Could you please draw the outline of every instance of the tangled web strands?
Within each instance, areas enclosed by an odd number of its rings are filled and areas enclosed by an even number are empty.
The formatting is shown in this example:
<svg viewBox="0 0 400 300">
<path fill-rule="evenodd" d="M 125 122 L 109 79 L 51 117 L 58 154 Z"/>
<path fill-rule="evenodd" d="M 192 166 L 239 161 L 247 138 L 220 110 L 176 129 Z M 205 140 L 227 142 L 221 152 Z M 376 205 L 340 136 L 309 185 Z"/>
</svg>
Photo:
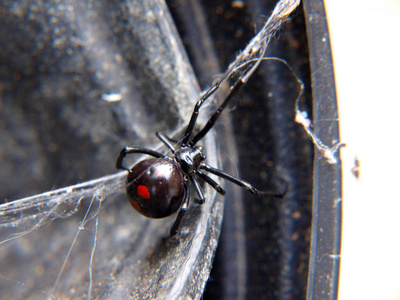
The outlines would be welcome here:
<svg viewBox="0 0 400 300">
<path fill-rule="evenodd" d="M 90 181 L 72 186 L 17 200 L 0 205 L 0 244 L 19 237 L 39 228 L 58 218 L 66 218 L 71 216 L 76 213 L 80 204 L 86 199 L 105 199 L 109 194 L 121 192 L 124 186 L 124 173 L 118 173 L 118 174 L 106 176 Z M 222 82 L 237 72 L 240 74 L 240 80 L 244 83 L 246 83 L 262 61 L 269 44 L 275 33 L 281 28 L 282 24 L 299 4 L 300 0 L 279 1 L 270 17 L 263 27 L 231 64 L 228 69 L 224 74 L 210 90 L 205 93 L 213 94 Z"/>
<path fill-rule="evenodd" d="M 116 193 L 124 189 L 124 178 L 123 174 L 118 174 L 106 176 L 94 180 L 60 189 L 25 198 L 0 205 L 0 244 L 22 236 L 43 226 L 58 218 L 64 219 L 69 217 L 76 213 L 83 200 L 89 199 L 101 201 L 111 194 Z"/>
<path fill-rule="evenodd" d="M 138 238 L 138 232 L 133 233 L 122 226 L 116 230 L 115 220 L 122 216 L 114 213 L 116 194 L 122 196 L 125 184 L 126 171 L 117 174 L 106 176 L 87 182 L 29 197 L 0 205 L 0 243 L 5 248 L 9 247 L 10 253 L 16 249 L 26 251 L 17 255 L 20 273 L 15 276 L 8 272 L 0 273 L 3 285 L 12 293 L 30 294 L 34 292 L 51 297 L 69 294 L 72 290 L 86 298 L 97 297 L 106 286 L 110 287 L 108 298 L 123 298 L 118 293 L 126 291 L 132 297 L 132 289 L 147 292 L 155 288 L 169 290 L 167 295 L 175 295 L 187 286 L 195 264 L 199 264 L 204 269 L 206 264 L 211 264 L 211 256 L 203 256 L 202 247 L 209 247 L 215 250 L 217 239 L 205 240 L 205 231 L 201 224 L 209 224 L 210 214 L 203 206 L 203 214 L 207 216 L 206 220 L 201 219 L 196 228 L 193 241 L 182 239 L 180 247 L 173 248 L 170 256 L 161 256 L 154 258 L 158 253 L 153 253 L 153 262 L 158 266 L 153 270 L 160 270 L 167 274 L 180 277 L 160 279 L 160 271 L 150 274 L 154 280 L 147 280 L 150 271 L 146 267 L 148 263 L 145 258 L 149 255 L 148 248 L 141 245 L 151 245 L 157 233 L 153 226 L 146 226 L 145 233 Z M 246 83 L 262 61 L 271 40 L 284 21 L 297 6 L 300 1 L 279 1 L 271 16 L 261 30 L 237 57 L 217 83 L 221 84 L 224 80 L 239 80 Z M 105 259 L 100 262 L 98 258 L 110 258 L 103 253 L 109 243 L 113 243 L 113 249 L 118 247 L 120 251 L 109 256 L 116 260 L 108 261 L 109 270 L 103 274 Z M 41 233 L 54 227 L 53 235 L 47 240 Z M 58 222 L 52 221 L 66 218 L 78 220 L 78 224 L 70 224 L 66 221 Z M 45 246 L 39 248 L 30 241 L 25 241 L 32 238 Z M 12 261 L 11 255 L 7 256 L 3 251 L 2 262 Z M 25 275 L 27 268 L 35 269 L 35 276 Z M 219 85 L 214 84 L 208 92 L 212 94 L 218 89 Z M 133 279 L 130 271 L 141 274 Z M 30 282 L 41 276 L 39 284 Z M 200 289 L 206 280 L 206 275 L 203 284 L 191 285 Z M 14 270 L 15 266 L 8 263 L 8 270 Z M 109 223 L 112 228 L 112 235 L 107 231 Z M 33 262 L 29 264 L 22 261 L 26 258 Z M 115 270 L 114 266 L 122 266 L 121 260 L 126 268 L 120 267 Z M 51 226 L 36 230 L 52 222 Z M 43 276 L 41 267 L 47 268 Z M 100 205 L 103 208 L 99 219 Z M 173 288 L 167 285 L 174 281 Z M 213 149 L 208 142 L 207 149 Z M 19 247 L 13 246 L 19 242 Z M 96 248 L 96 243 L 102 246 Z M 47 257 L 52 260 L 49 264 Z M 183 253 L 176 253 L 181 249 Z M 64 235 L 68 231 L 69 236 Z"/>
</svg>

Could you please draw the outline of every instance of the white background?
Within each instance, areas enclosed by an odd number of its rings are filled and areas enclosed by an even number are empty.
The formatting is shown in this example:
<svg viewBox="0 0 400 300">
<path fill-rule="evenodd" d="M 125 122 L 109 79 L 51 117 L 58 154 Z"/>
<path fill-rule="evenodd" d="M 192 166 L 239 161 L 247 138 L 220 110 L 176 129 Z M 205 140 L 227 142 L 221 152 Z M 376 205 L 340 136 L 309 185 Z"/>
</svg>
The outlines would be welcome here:
<svg viewBox="0 0 400 300">
<path fill-rule="evenodd" d="M 399 161 L 400 127 L 400 0 L 361 1 L 351 0 L 325 0 L 334 64 L 339 110 L 341 140 L 348 145 L 340 150 L 343 161 L 343 219 L 339 295 L 339 299 L 400 299 L 400 189 L 400 165 Z M 360 175 L 358 181 L 352 172 L 355 156 L 360 160 Z"/>
</svg>

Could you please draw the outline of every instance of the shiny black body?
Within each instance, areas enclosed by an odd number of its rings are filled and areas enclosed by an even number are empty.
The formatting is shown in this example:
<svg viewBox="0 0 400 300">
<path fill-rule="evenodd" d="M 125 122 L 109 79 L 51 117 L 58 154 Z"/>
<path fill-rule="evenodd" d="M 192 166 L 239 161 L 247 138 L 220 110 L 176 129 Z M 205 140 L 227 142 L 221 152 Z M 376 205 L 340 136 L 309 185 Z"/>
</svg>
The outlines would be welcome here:
<svg viewBox="0 0 400 300">
<path fill-rule="evenodd" d="M 184 175 L 180 166 L 171 159 L 161 158 L 152 158 L 140 162 L 133 166 L 128 175 L 127 180 L 126 192 L 128 198 L 135 209 L 147 217 L 154 218 L 163 218 L 172 214 L 178 210 L 182 203 L 182 200 L 186 192 Z"/>
<path fill-rule="evenodd" d="M 213 114 L 203 128 L 192 137 L 193 132 L 201 106 L 219 87 L 220 83 L 231 73 L 225 73 L 217 83 L 208 90 L 195 105 L 191 118 L 185 133 L 180 142 L 175 142 L 160 132 L 156 133 L 157 137 L 169 148 L 173 155 L 167 156 L 153 150 L 139 147 L 126 147 L 122 149 L 117 159 L 116 168 L 128 171 L 126 192 L 129 200 L 134 208 L 147 217 L 156 218 L 161 218 L 169 216 L 180 208 L 177 218 L 170 231 L 171 236 L 176 234 L 180 223 L 188 207 L 190 197 L 189 180 L 193 184 L 198 195 L 198 203 L 204 203 L 205 198 L 197 178 L 200 177 L 222 195 L 226 194 L 223 188 L 213 179 L 202 171 L 208 172 L 228 180 L 244 188 L 255 195 L 270 194 L 259 191 L 247 182 L 208 165 L 203 162 L 206 158 L 201 147 L 196 146 L 197 142 L 203 138 L 214 125 L 220 114 L 225 108 L 235 93 L 244 83 L 240 80 L 236 82 L 223 102 Z M 140 162 L 131 168 L 123 167 L 123 161 L 127 154 L 138 153 L 147 154 L 154 157 Z M 283 197 L 284 193 L 271 195 L 278 197 Z"/>
</svg>

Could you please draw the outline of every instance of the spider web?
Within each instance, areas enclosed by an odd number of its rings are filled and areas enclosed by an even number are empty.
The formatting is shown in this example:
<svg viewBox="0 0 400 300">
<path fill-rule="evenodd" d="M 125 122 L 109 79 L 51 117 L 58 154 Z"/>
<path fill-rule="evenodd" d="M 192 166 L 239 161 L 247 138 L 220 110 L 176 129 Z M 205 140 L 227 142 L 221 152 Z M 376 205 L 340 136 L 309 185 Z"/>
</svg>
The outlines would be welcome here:
<svg viewBox="0 0 400 300">
<path fill-rule="evenodd" d="M 128 204 L 119 207 L 114 203 L 123 197 L 125 171 L 93 180 L 0 205 L 0 243 L 2 250 L 0 256 L 2 262 L 11 261 L 25 257 L 22 261 L 17 261 L 21 270 L 31 270 L 23 275 L 9 266 L 2 269 L 0 276 L 2 280 L 1 289 L 4 296 L 23 298 L 29 295 L 33 298 L 73 296 L 80 293 L 84 298 L 99 297 L 140 297 L 158 294 L 154 290 L 141 284 L 132 292 L 120 291 L 117 286 L 126 286 L 134 276 L 144 276 L 151 272 L 144 267 L 139 269 L 140 260 L 149 256 L 142 254 L 149 249 L 161 249 L 160 253 L 143 264 L 153 268 L 157 257 L 160 262 L 168 259 L 171 250 L 167 247 L 160 246 L 159 242 L 169 227 L 170 220 L 150 220 L 135 216 L 143 224 L 140 228 L 144 233 L 135 230 L 127 229 L 123 221 L 129 219 L 132 212 L 126 209 Z M 235 74 L 234 80 L 241 80 L 246 83 L 262 61 L 270 41 L 291 13 L 298 5 L 300 1 L 280 1 L 266 24 L 229 67 L 226 79 L 232 79 L 230 75 Z M 115 244 L 117 248 L 119 241 L 125 248 L 120 252 L 105 253 L 98 246 L 99 229 L 113 235 L 109 244 Z M 299 113 L 303 117 L 300 121 L 318 146 L 325 151 L 335 151 L 319 142 L 312 130 L 312 125 L 303 112 L 296 108 Z M 206 217 L 193 232 L 193 246 L 189 249 L 197 249 L 204 240 L 204 227 L 208 222 Z M 112 274 L 128 274 L 123 282 L 110 278 L 109 270 L 98 262 L 94 265 L 95 254 L 114 267 Z M 167 295 L 178 295 L 184 283 L 179 281 L 170 285 Z M 51 246 L 47 253 L 35 252 L 34 239 Z M 133 270 L 117 269 L 121 259 L 131 260 Z M 103 94 L 103 100 L 118 102 L 124 98 L 118 94 Z M 205 211 L 216 215 L 221 208 L 221 203 L 208 205 Z M 187 119 L 187 113 L 189 105 L 178 108 L 182 119 Z M 211 153 L 215 147 L 213 139 L 206 137 L 207 148 Z M 195 265 L 198 253 L 194 253 L 187 259 L 192 261 L 191 266 Z M 216 237 L 210 237 L 208 242 L 215 249 L 217 241 Z M 60 237 L 68 232 L 74 232 L 74 236 L 69 236 L 60 242 Z M 208 155 L 211 162 L 216 163 L 216 158 Z M 220 217 L 215 217 L 214 223 L 221 222 Z M 196 211 L 193 216 L 200 218 L 200 212 Z M 178 73 L 179 81 L 184 77 L 182 73 Z M 186 267 L 185 272 L 192 272 L 192 268 Z M 131 241 L 122 243 L 128 236 Z M 133 256 L 127 255 L 131 251 L 135 251 Z M 62 222 L 67 218 L 75 221 Z M 212 195 L 209 190 L 206 195 Z M 160 263 L 161 268 L 167 268 Z M 74 269 L 81 270 L 74 273 Z"/>
</svg>

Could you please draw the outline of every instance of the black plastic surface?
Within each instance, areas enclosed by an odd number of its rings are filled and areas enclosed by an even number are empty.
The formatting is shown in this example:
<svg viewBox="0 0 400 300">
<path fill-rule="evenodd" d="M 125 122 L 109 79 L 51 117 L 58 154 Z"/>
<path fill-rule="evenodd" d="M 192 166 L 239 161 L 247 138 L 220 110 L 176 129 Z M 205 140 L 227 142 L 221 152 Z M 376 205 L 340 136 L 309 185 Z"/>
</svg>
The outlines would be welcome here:
<svg viewBox="0 0 400 300">
<path fill-rule="evenodd" d="M 338 291 L 340 256 L 341 226 L 342 205 L 341 176 L 341 163 L 337 151 L 336 155 L 337 163 L 331 164 L 323 157 L 321 152 L 316 151 L 314 161 L 313 210 L 312 239 L 310 257 L 310 269 L 307 294 L 307 299 L 337 299 Z M 311 61 L 313 96 L 313 119 L 315 132 L 320 138 L 322 142 L 329 147 L 334 147 L 340 142 L 338 124 L 339 120 L 338 115 L 333 68 L 328 28 L 323 1 L 304 1 L 304 6 L 307 18 L 306 19 Z"/>
<path fill-rule="evenodd" d="M 224 169 L 229 169 L 255 185 L 265 189 L 279 186 L 279 177 L 285 178 L 290 184 L 289 194 L 282 200 L 259 199 L 227 183 L 229 193 L 226 198 L 222 235 L 210 279 L 204 295 L 204 299 L 230 299 L 234 298 L 259 299 L 288 299 L 305 298 L 307 283 L 311 216 L 313 147 L 301 126 L 294 122 L 295 100 L 299 91 L 299 86 L 287 67 L 278 61 L 264 61 L 258 71 L 236 98 L 231 113 L 236 149 L 230 149 L 217 133 Z M 194 66 L 198 78 L 206 78 L 215 73 L 216 64 L 223 71 L 239 49 L 243 49 L 255 28 L 261 28 L 263 22 L 275 5 L 275 1 L 245 1 L 243 7 L 234 7 L 231 1 L 169 1 L 174 16 Z M 302 108 L 310 112 L 311 106 L 307 41 L 303 15 L 300 9 L 295 12 L 293 18 L 278 34 L 266 55 L 284 58 L 304 82 L 306 87 L 305 96 L 301 101 Z M 204 7 L 204 16 L 198 13 L 198 7 Z M 192 19 L 193 10 L 198 18 Z"/>
<path fill-rule="evenodd" d="M 202 89 L 209 86 L 217 74 L 224 70 L 263 24 L 277 1 L 168 1 L 172 16 L 162 1 L 88 1 L 69 4 L 62 2 L 31 3 L 22 1 L 2 1 L 1 8 L 9 13 L 1 20 L 1 33 L 5 42 L 0 45 L 1 106 L 0 151 L 2 161 L 0 197 L 11 200 L 113 173 L 115 160 L 122 146 L 133 145 L 154 148 L 158 142 L 153 133 L 158 129 L 168 134 L 182 127 L 199 95 L 198 81 Z M 223 183 L 227 191 L 222 234 L 210 279 L 209 274 L 218 240 L 223 208 L 222 198 L 207 190 L 207 203 L 203 206 L 193 205 L 183 223 L 181 233 L 174 239 L 163 241 L 174 219 L 150 220 L 140 216 L 129 205 L 122 189 L 106 199 L 102 204 L 93 271 L 92 298 L 188 297 L 210 299 L 286 299 L 335 297 L 337 288 L 340 211 L 340 166 L 328 164 L 314 148 L 302 127 L 294 122 L 295 102 L 300 87 L 290 70 L 279 61 L 263 61 L 258 71 L 236 98 L 203 142 L 211 166 L 222 162 L 223 169 L 250 182 L 260 189 L 280 189 L 283 179 L 290 184 L 289 192 L 283 200 L 260 199 L 229 183 Z M 320 2 L 305 1 L 306 18 L 301 8 L 277 35 L 266 55 L 284 58 L 305 84 L 305 92 L 300 102 L 301 108 L 313 115 L 317 134 L 330 146 L 337 141 L 337 118 L 329 44 L 323 10 Z M 86 198 L 73 218 L 56 221 L 20 239 L 1 245 L 1 298 L 41 298 L 48 296 L 90 200 Z M 93 246 L 93 231 L 86 230 L 76 245 L 67 269 L 53 292 L 57 298 L 87 297 L 89 259 Z M 121 93 L 125 100 L 113 103 L 102 100 L 102 94 Z M 36 270 L 38 266 L 45 268 L 45 276 Z M 309 268 L 311 232 L 313 241 Z"/>
<path fill-rule="evenodd" d="M 1 197 L 9 203 L 18 198 L 115 173 L 115 161 L 122 147 L 132 145 L 157 149 L 155 133 L 158 129 L 170 135 L 186 123 L 200 93 L 193 73 L 164 1 L 60 1 L 34 2 L 22 1 L 1 1 L 0 11 L 7 11 L 2 18 L 0 55 L 1 105 Z M 192 204 L 177 235 L 165 241 L 175 217 L 158 220 L 147 219 L 133 210 L 125 196 L 124 184 L 126 171 L 119 176 L 95 186 L 95 189 L 67 189 L 60 192 L 60 196 L 65 202 L 47 210 L 51 203 L 50 199 L 31 198 L 24 202 L 32 205 L 32 209 L 24 209 L 16 203 L 17 213 L 0 214 L 0 299 L 82 298 L 103 299 L 201 297 L 209 274 L 219 235 L 223 208 L 222 197 L 215 198 L 215 192 L 206 187 L 207 202 L 201 206 Z M 214 137 L 212 131 L 202 142 L 210 165 L 218 166 Z M 105 101 L 114 94 L 123 98 L 120 102 Z M 44 201 L 41 206 L 36 206 L 30 201 Z M 128 162 L 138 160 L 141 156 L 132 156 Z"/>
</svg>

